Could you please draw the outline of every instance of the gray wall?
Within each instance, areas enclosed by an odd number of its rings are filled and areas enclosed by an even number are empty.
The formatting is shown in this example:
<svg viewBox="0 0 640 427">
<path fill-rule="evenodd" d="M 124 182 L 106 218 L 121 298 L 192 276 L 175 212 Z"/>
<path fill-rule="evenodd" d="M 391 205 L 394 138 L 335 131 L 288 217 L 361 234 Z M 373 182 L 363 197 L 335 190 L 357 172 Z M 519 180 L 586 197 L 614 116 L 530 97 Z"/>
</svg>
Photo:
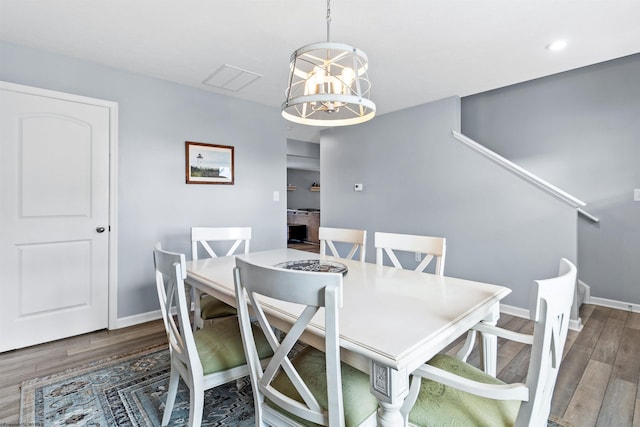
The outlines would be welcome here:
<svg viewBox="0 0 640 427">
<path fill-rule="evenodd" d="M 290 139 L 287 142 L 287 183 L 298 188 L 294 191 L 287 191 L 287 208 L 292 209 L 307 208 L 320 209 L 320 192 L 311 192 L 309 189 L 314 182 L 320 184 L 320 145 L 317 143 L 312 143 Z"/>
<path fill-rule="evenodd" d="M 319 143 L 313 143 L 289 139 L 287 141 L 287 155 L 297 157 L 301 157 L 313 159 L 319 159 L 320 153 Z"/>
<path fill-rule="evenodd" d="M 154 243 L 159 240 L 169 249 L 189 253 L 189 230 L 191 226 L 223 226 L 240 225 L 253 227 L 252 250 L 285 247 L 286 241 L 286 125 L 278 110 L 159 80 L 141 76 L 90 63 L 0 42 L 0 80 L 119 102 L 118 205 L 118 268 L 118 318 L 158 310 L 151 254 Z M 185 140 L 235 146 L 235 185 L 185 185 Z M 273 202 L 273 191 L 280 191 L 280 202 Z"/>
<path fill-rule="evenodd" d="M 293 169 L 287 169 L 287 183 L 291 185 L 296 186 L 296 190 L 292 191 L 287 191 L 287 207 L 290 209 L 303 209 L 305 208 L 320 209 L 320 192 L 314 192 L 310 191 L 310 187 L 314 183 L 320 184 L 320 172 L 312 171 Z"/>
<path fill-rule="evenodd" d="M 633 188 L 640 188 L 640 54 L 465 98 L 462 102 L 463 133 L 586 202 L 588 211 L 601 219 L 598 225 L 581 218 L 578 226 L 579 278 L 591 287 L 591 296 L 639 304 L 640 297 L 640 202 L 633 202 Z"/>
<path fill-rule="evenodd" d="M 319 172 L 320 168 L 320 153 L 319 144 L 289 139 L 287 142 L 287 166 L 292 169 L 307 170 Z"/>
<path fill-rule="evenodd" d="M 119 318 L 157 309 L 150 258 L 151 245 L 158 239 L 167 247 L 189 253 L 188 234 L 191 225 L 250 225 L 254 227 L 253 250 L 285 246 L 286 230 L 285 201 L 272 202 L 273 190 L 286 194 L 286 127 L 278 110 L 81 61 L 0 42 L 0 79 L 7 81 L 119 102 L 119 278 Z M 554 274 L 560 255 L 576 261 L 576 211 L 469 150 L 451 137 L 450 131 L 461 129 L 460 99 L 452 98 L 381 116 L 366 124 L 324 131 L 321 138 L 322 226 L 365 228 L 369 231 L 368 261 L 374 261 L 373 231 L 383 231 L 438 235 L 448 237 L 447 275 L 505 284 L 515 291 L 505 302 L 526 308 L 530 281 Z M 592 295 L 638 303 L 639 203 L 631 203 L 631 190 L 640 186 L 638 159 L 640 62 L 639 55 L 467 98 L 462 103 L 463 132 L 588 203 L 589 209 L 603 220 L 598 227 L 580 220 L 580 278 L 592 286 Z M 235 186 L 184 185 L 184 140 L 234 145 L 236 150 L 236 182 Z M 364 192 L 353 192 L 353 183 L 364 183 Z"/>
<path fill-rule="evenodd" d="M 451 137 L 451 130 L 460 130 L 460 98 L 448 98 L 443 100 L 380 116 L 369 122 L 357 126 L 330 129 L 321 133 L 321 226 L 363 228 L 368 231 L 367 261 L 375 261 L 374 232 L 378 231 L 443 236 L 447 238 L 447 255 L 445 273 L 451 276 L 490 282 L 510 287 L 513 291 L 504 303 L 528 309 L 530 283 L 535 279 L 556 275 L 560 256 L 576 262 L 576 210 L 479 155 Z M 353 192 L 354 183 L 364 183 L 364 192 Z"/>
</svg>

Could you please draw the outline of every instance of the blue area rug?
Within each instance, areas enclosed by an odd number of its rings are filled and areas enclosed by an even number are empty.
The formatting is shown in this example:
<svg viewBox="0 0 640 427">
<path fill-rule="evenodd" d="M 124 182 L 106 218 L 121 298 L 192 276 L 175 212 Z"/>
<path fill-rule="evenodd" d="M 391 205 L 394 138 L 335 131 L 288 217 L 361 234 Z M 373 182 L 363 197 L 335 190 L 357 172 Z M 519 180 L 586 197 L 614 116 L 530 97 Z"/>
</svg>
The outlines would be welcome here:
<svg viewBox="0 0 640 427">
<path fill-rule="evenodd" d="M 88 366 L 47 377 L 28 381 L 22 384 L 21 413 L 20 425 L 49 426 L 77 425 L 88 426 L 160 426 L 165 403 L 169 377 L 169 351 L 164 347 L 111 360 L 103 360 Z M 234 426 L 245 427 L 255 426 L 252 393 L 248 378 L 243 378 L 239 391 L 234 382 L 205 391 L 205 405 L 202 426 Z M 181 380 L 172 416 L 169 426 L 184 426 L 188 424 L 189 402 L 189 391 Z"/>
<path fill-rule="evenodd" d="M 160 426 L 169 379 L 169 351 L 164 347 L 107 360 L 102 360 L 83 367 L 46 377 L 27 381 L 22 384 L 21 413 L 20 424 L 35 426 L 99 426 L 103 427 L 120 426 Z M 234 382 L 205 391 L 205 403 L 202 426 L 214 426 L 250 427 L 255 425 L 252 392 L 248 378 L 243 378 L 239 390 Z M 189 392 L 182 380 L 169 426 L 184 426 L 188 424 Z M 556 427 L 564 425 L 549 421 L 548 427 Z"/>
</svg>

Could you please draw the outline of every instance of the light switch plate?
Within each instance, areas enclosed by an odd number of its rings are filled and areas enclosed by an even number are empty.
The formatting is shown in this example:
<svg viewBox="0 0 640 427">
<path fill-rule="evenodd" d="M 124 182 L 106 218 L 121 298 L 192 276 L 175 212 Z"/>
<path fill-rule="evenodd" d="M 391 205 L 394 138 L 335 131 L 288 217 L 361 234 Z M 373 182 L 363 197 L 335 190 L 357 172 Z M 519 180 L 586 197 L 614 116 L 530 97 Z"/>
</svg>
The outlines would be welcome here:
<svg viewBox="0 0 640 427">
<path fill-rule="evenodd" d="M 363 184 L 354 184 L 354 191 L 363 191 Z"/>
<path fill-rule="evenodd" d="M 640 201 L 640 189 L 634 189 L 634 201 Z"/>
</svg>

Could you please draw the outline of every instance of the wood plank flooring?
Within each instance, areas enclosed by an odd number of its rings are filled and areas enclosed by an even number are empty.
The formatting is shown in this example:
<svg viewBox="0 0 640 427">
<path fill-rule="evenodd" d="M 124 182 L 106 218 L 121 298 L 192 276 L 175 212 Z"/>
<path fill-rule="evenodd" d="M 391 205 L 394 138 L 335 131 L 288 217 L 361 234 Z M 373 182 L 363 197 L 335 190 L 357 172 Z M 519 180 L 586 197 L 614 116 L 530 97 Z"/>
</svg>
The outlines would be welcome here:
<svg viewBox="0 0 640 427">
<path fill-rule="evenodd" d="M 20 406 L 20 387 L 22 382 L 33 378 L 43 377 L 72 368 L 82 366 L 94 361 L 149 348 L 154 346 L 167 344 L 166 334 L 162 320 L 158 320 L 126 328 L 110 331 L 104 330 L 17 350 L 0 353 L 0 426 L 11 425 L 18 425 Z"/>
<path fill-rule="evenodd" d="M 552 402 L 551 415 L 570 426 L 581 427 L 640 427 L 640 314 L 585 304 L 579 312 L 584 326 L 581 332 L 569 331 L 559 374 Z M 498 378 L 506 382 L 524 382 L 529 360 L 528 346 L 498 339 Z M 532 322 L 503 314 L 498 324 L 505 328 L 526 333 L 532 333 Z M 455 354 L 463 342 L 462 337 L 444 350 L 450 354 Z M 479 366 L 478 354 L 474 351 L 469 358 L 470 363 Z"/>
<path fill-rule="evenodd" d="M 555 390 L 551 413 L 556 418 L 576 427 L 600 426 L 605 427 L 640 427 L 640 314 L 585 304 L 580 311 L 585 328 L 579 333 L 570 330 L 565 349 L 565 355 Z M 52 374 L 70 368 L 81 366 L 93 361 L 158 345 L 166 344 L 166 335 L 161 321 L 156 321 L 114 331 L 101 331 L 14 351 L 0 353 L 0 425 L 18 424 L 19 417 L 20 386 L 23 381 Z M 523 381 L 526 375 L 529 353 L 527 346 L 499 339 L 498 358 L 498 377 L 506 381 Z M 532 322 L 503 314 L 498 324 L 510 329 L 527 333 L 532 332 Z M 463 342 L 462 337 L 444 350 L 453 355 Z M 478 354 L 474 351 L 468 361 L 477 365 L 479 361 Z"/>
</svg>

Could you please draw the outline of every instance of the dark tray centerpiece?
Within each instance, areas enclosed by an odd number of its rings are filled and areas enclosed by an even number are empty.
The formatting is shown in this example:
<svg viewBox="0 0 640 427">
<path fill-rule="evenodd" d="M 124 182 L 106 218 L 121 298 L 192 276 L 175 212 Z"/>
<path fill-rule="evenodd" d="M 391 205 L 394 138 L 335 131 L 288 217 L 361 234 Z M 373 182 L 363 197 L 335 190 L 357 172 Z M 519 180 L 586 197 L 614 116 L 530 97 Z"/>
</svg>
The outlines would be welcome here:
<svg viewBox="0 0 640 427">
<path fill-rule="evenodd" d="M 274 267 L 293 270 L 315 272 L 325 272 L 346 274 L 348 270 L 347 266 L 341 263 L 326 260 L 312 259 L 305 260 L 299 260 L 282 262 L 275 265 Z"/>
</svg>

